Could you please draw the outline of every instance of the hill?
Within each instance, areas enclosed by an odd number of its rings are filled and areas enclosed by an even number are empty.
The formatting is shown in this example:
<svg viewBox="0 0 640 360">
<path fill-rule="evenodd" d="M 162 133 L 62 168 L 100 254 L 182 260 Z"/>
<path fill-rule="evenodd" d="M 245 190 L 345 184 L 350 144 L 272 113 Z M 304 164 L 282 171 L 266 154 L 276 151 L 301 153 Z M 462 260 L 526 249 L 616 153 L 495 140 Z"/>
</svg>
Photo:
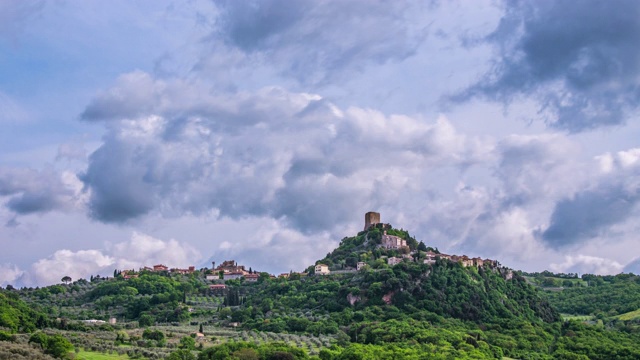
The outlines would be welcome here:
<svg viewBox="0 0 640 360">
<path fill-rule="evenodd" d="M 638 283 L 636 276 L 582 278 L 588 287 L 572 285 L 578 281 L 573 274 L 566 276 L 572 288 L 548 293 L 531 283 L 553 283 L 500 266 L 499 261 L 443 254 L 412 237 L 408 231 L 387 224 L 373 223 L 354 236 L 343 238 L 338 247 L 301 273 L 284 274 L 277 278 L 265 273 L 247 275 L 238 279 L 218 279 L 215 271 L 204 269 L 187 273 L 156 272 L 144 270 L 125 276 L 114 270 L 114 278 L 82 279 L 70 284 L 0 293 L 0 320 L 8 315 L 11 331 L 31 332 L 37 327 L 57 328 L 49 335 L 65 334 L 78 350 L 111 352 L 136 357 L 167 358 L 172 351 L 180 358 L 216 359 L 221 358 L 280 359 L 307 359 L 311 355 L 324 360 L 361 359 L 499 359 L 503 357 L 526 359 L 640 359 L 640 333 L 620 316 L 616 320 L 585 323 L 578 321 L 562 321 L 558 310 L 581 309 L 575 313 L 622 315 L 635 319 L 636 302 L 633 294 L 622 296 L 624 290 L 634 290 Z M 207 334 L 197 338 L 199 350 L 193 344 L 198 332 Z M 103 323 L 112 318 L 118 321 L 114 324 Z"/>
</svg>

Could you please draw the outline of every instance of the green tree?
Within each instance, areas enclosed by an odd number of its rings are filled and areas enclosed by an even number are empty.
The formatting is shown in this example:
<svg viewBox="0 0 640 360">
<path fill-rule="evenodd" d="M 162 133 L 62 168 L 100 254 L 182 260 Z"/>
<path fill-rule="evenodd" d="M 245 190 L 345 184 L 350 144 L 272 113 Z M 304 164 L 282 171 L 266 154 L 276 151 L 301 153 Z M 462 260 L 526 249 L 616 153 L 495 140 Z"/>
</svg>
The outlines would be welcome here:
<svg viewBox="0 0 640 360">
<path fill-rule="evenodd" d="M 181 338 L 180 341 L 179 347 L 182 349 L 192 350 L 195 349 L 195 344 L 196 346 L 195 339 L 190 336 L 185 336 Z"/>
<path fill-rule="evenodd" d="M 72 280 L 72 278 L 68 276 L 64 276 L 61 280 L 63 283 L 67 284 L 71 282 Z"/>
<path fill-rule="evenodd" d="M 424 252 L 428 251 L 427 246 L 423 243 L 425 242 L 420 241 L 418 245 L 417 250 L 422 251 L 426 251 Z"/>
<path fill-rule="evenodd" d="M 183 349 L 178 349 L 180 350 L 173 351 L 167 358 L 167 360 L 196 360 L 196 356 L 192 354 L 191 350 Z"/>
<path fill-rule="evenodd" d="M 45 333 L 41 332 L 37 332 L 33 334 L 32 334 L 28 342 L 31 344 L 31 343 L 38 344 L 43 350 L 47 348 L 48 337 Z"/>
<path fill-rule="evenodd" d="M 259 355 L 254 349 L 248 348 L 244 348 L 236 351 L 232 354 L 234 358 L 234 359 L 243 360 L 258 360 L 260 359 Z"/>
<path fill-rule="evenodd" d="M 151 315 L 147 314 L 144 314 L 140 316 L 139 321 L 139 326 L 143 327 L 147 327 L 153 325 L 154 321 L 154 319 Z"/>
<path fill-rule="evenodd" d="M 48 337 L 45 353 L 49 354 L 56 358 L 65 359 L 71 359 L 70 354 L 73 350 L 73 346 L 70 341 L 63 337 L 62 335 L 56 334 Z"/>
</svg>

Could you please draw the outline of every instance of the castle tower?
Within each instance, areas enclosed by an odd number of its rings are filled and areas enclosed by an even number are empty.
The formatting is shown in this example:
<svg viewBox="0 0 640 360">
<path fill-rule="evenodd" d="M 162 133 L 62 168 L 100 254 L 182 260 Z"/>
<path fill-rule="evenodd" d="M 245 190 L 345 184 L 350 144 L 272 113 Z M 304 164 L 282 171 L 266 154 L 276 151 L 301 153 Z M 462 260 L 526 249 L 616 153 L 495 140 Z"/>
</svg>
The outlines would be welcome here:
<svg viewBox="0 0 640 360">
<path fill-rule="evenodd" d="M 367 230 L 373 225 L 380 223 L 380 213 L 374 212 L 367 212 L 365 215 L 365 224 L 364 228 L 365 232 Z"/>
</svg>

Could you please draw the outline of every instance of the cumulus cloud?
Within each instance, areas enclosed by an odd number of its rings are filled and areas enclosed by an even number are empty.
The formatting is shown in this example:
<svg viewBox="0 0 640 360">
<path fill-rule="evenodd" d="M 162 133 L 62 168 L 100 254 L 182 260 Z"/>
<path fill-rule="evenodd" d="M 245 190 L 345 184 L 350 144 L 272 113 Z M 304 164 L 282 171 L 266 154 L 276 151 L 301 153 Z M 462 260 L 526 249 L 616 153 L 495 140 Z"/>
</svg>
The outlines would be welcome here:
<svg viewBox="0 0 640 360">
<path fill-rule="evenodd" d="M 5 206 L 16 214 L 42 213 L 54 210 L 68 210 L 82 205 L 81 184 L 75 175 L 68 172 L 59 173 L 51 169 L 45 169 L 40 171 L 26 168 L 0 168 L 0 196 L 8 197 Z"/>
<path fill-rule="evenodd" d="M 543 134 L 539 135 L 511 135 L 487 145 L 487 153 L 478 167 L 489 173 L 471 172 L 468 180 L 459 182 L 452 197 L 440 194 L 428 200 L 420 212 L 423 216 L 420 226 L 442 250 L 455 252 L 470 251 L 477 255 L 522 260 L 529 260 L 545 251 L 545 244 L 534 236 L 538 227 L 548 219 L 544 216 L 550 212 L 557 198 L 583 187 L 590 175 L 582 167 L 569 159 L 579 151 L 576 144 L 560 136 Z"/>
<path fill-rule="evenodd" d="M 570 198 L 562 200 L 557 203 L 551 217 L 551 222 L 549 226 L 542 234 L 542 238 L 552 246 L 560 246 L 569 245 L 601 235 L 602 232 L 607 230 L 610 226 L 628 219 L 633 214 L 633 210 L 640 199 L 640 192 L 637 188 L 631 192 L 621 186 L 615 186 L 608 188 L 600 188 L 581 192 Z"/>
<path fill-rule="evenodd" d="M 10 264 L 2 264 L 0 267 L 0 286 L 5 286 L 10 284 L 15 285 L 17 280 L 18 281 L 24 276 L 25 272 L 17 267 L 16 265 Z"/>
<path fill-rule="evenodd" d="M 575 256 L 571 255 L 565 256 L 565 261 L 559 264 L 553 263 L 550 265 L 550 269 L 555 272 L 586 274 L 584 273 L 594 274 L 611 275 L 620 273 L 623 268 L 621 264 L 616 261 L 609 259 L 595 256 L 591 256 L 579 254 Z"/>
<path fill-rule="evenodd" d="M 511 135 L 498 142 L 496 149 L 496 154 L 498 161 L 495 171 L 495 175 L 503 184 L 505 206 L 534 201 L 541 196 L 551 198 L 569 193 L 580 186 L 584 178 L 584 171 L 572 160 L 580 153 L 576 144 L 563 137 L 555 135 Z"/>
<path fill-rule="evenodd" d="M 576 2 L 562 1 L 543 2 L 537 1 L 504 1 L 505 14 L 495 31 L 483 40 L 495 46 L 497 58 L 491 70 L 477 82 L 455 96 L 454 100 L 465 100 L 475 97 L 482 97 L 508 103 L 523 96 L 535 98 L 540 106 L 540 112 L 551 126 L 571 132 L 578 132 L 605 126 L 624 124 L 637 109 L 640 94 L 637 86 L 640 73 L 640 41 L 636 35 L 640 30 L 640 2 L 629 0 L 616 2 L 615 6 L 592 0 Z"/>
<path fill-rule="evenodd" d="M 166 216 L 208 213 L 213 210 L 227 217 L 267 216 L 285 221 L 296 229 L 307 233 L 321 231 L 354 219 L 353 204 L 375 208 L 392 199 L 395 193 L 423 169 L 434 166 L 467 166 L 481 160 L 486 154 L 483 144 L 462 135 L 443 117 L 434 122 L 408 116 L 386 115 L 374 110 L 354 107 L 341 109 L 317 95 L 304 93 L 291 93 L 279 88 L 265 88 L 255 92 L 224 94 L 208 91 L 201 84 L 155 80 L 145 74 L 136 73 L 131 76 L 124 76 L 114 89 L 98 96 L 85 113 L 89 120 L 105 120 L 108 130 L 103 145 L 90 155 L 88 169 L 81 177 L 90 194 L 89 206 L 93 217 L 104 222 L 125 222 L 156 211 Z M 130 98 L 113 95 L 127 92 L 129 81 L 138 92 L 141 81 L 152 100 L 142 95 L 144 113 L 134 112 L 113 113 L 123 100 L 125 109 L 132 108 Z M 101 103 L 109 104 L 103 114 Z"/>
<path fill-rule="evenodd" d="M 174 239 L 164 241 L 142 233 L 134 232 L 128 242 L 121 242 L 114 245 L 110 253 L 116 260 L 117 266 L 121 269 L 136 269 L 143 266 L 149 266 L 162 263 L 168 266 L 179 267 L 184 267 L 198 263 L 201 259 L 201 255 L 198 251 L 188 244 L 179 242 Z"/>
<path fill-rule="evenodd" d="M 220 12 L 216 21 L 216 29 L 212 38 L 222 37 L 226 45 L 246 53 L 255 61 L 265 61 L 280 68 L 281 72 L 294 77 L 299 81 L 306 84 L 321 83 L 338 78 L 354 71 L 360 71 L 369 64 L 382 64 L 388 62 L 401 61 L 415 53 L 417 46 L 425 39 L 428 25 L 424 19 L 430 5 L 418 2 L 350 1 L 302 1 L 292 2 L 279 0 L 238 2 L 234 1 L 216 1 Z"/>
<path fill-rule="evenodd" d="M 144 266 L 150 266 L 161 263 L 171 267 L 184 267 L 197 264 L 201 259 L 201 254 L 188 244 L 173 239 L 163 240 L 138 232 L 134 232 L 129 240 L 113 244 L 108 244 L 107 249 L 93 249 L 73 251 L 66 249 L 56 251 L 50 256 L 39 260 L 32 264 L 29 270 L 23 271 L 12 265 L 6 265 L 0 266 L 0 278 L 7 283 L 18 281 L 26 285 L 48 285 L 60 282 L 62 277 L 69 276 L 73 279 L 86 278 L 98 274 L 110 276 L 114 269 L 137 269 Z"/>
<path fill-rule="evenodd" d="M 337 246 L 338 240 L 325 232 L 320 234 L 308 235 L 290 228 L 279 220 L 268 220 L 250 235 L 235 241 L 221 241 L 213 256 L 206 262 L 217 261 L 233 258 L 239 262 L 253 267 L 253 270 L 264 271 L 301 271 L 332 250 Z"/>
<path fill-rule="evenodd" d="M 98 250 L 82 250 L 75 252 L 66 249 L 56 251 L 53 255 L 47 258 L 39 260 L 32 265 L 32 270 L 30 275 L 36 284 L 48 284 L 59 283 L 62 277 L 69 276 L 75 280 L 79 278 L 87 278 L 90 274 L 95 274 L 104 270 L 115 263 L 114 258 L 104 254 Z"/>
<path fill-rule="evenodd" d="M 600 166 L 601 176 L 597 177 L 596 184 L 576 192 L 573 196 L 560 199 L 556 204 L 550 219 L 550 224 L 542 234 L 542 239 L 553 247 L 560 247 L 574 244 L 591 239 L 604 234 L 614 225 L 621 223 L 634 216 L 637 204 L 640 200 L 640 182 L 638 178 L 640 171 L 639 154 L 638 148 L 611 154 L 605 154 L 596 158 Z"/>
</svg>

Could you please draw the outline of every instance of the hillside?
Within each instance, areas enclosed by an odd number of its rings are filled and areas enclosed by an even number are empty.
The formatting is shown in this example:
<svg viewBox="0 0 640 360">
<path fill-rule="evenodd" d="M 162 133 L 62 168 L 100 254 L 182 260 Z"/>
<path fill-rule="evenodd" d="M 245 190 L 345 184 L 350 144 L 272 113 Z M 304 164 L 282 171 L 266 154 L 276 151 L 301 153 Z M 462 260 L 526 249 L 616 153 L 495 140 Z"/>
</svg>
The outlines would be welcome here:
<svg viewBox="0 0 640 360">
<path fill-rule="evenodd" d="M 363 359 L 498 359 L 503 357 L 525 359 L 640 359 L 640 333 L 635 330 L 637 276 L 569 278 L 572 288 L 548 293 L 530 283 L 553 283 L 500 266 L 498 261 L 443 254 L 412 237 L 408 231 L 376 222 L 352 237 L 345 237 L 336 248 L 302 273 L 282 274 L 278 279 L 266 273 L 246 275 L 238 279 L 218 279 L 218 269 L 203 269 L 186 274 L 144 270 L 126 275 L 114 270 L 114 279 L 95 278 L 41 288 L 0 292 L 0 317 L 5 327 L 15 332 L 33 332 L 36 327 L 45 327 L 49 338 L 62 334 L 71 340 L 77 351 L 110 353 L 161 360 L 175 352 L 175 358 L 207 359 L 230 358 L 270 359 L 307 359 L 316 355 L 322 360 Z M 558 309 L 567 312 L 598 315 L 607 322 L 561 321 Z M 5 339 L 20 351 L 30 349 L 24 336 L 16 338 L 6 334 Z M 221 266 L 230 266 L 235 271 L 245 267 L 226 260 Z M 572 287 L 579 279 L 589 285 Z M 104 321 L 118 319 L 110 325 Z M 616 318 L 603 318 L 603 313 Z"/>
</svg>

